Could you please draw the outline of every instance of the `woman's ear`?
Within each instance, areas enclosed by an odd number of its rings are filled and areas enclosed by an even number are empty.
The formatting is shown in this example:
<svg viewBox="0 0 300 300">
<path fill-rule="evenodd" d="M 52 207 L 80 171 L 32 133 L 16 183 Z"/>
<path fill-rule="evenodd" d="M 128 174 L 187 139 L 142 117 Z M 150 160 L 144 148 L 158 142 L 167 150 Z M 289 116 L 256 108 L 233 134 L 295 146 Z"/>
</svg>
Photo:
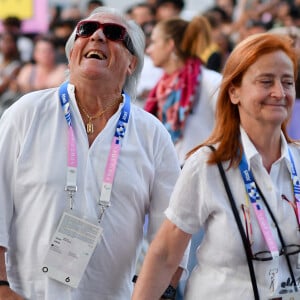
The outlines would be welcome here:
<svg viewBox="0 0 300 300">
<path fill-rule="evenodd" d="M 228 90 L 228 92 L 230 99 L 233 104 L 238 104 L 240 102 L 239 91 L 239 87 L 235 86 L 232 84 L 231 84 Z"/>
</svg>

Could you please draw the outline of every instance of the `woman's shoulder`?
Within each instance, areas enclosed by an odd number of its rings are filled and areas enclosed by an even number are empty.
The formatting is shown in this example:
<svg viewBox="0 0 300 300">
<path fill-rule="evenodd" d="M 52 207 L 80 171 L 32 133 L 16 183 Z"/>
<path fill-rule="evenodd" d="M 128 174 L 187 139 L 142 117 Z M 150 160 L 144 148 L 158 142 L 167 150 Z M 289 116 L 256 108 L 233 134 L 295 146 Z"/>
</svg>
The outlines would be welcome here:
<svg viewBox="0 0 300 300">
<path fill-rule="evenodd" d="M 187 164 L 191 167 L 195 166 L 195 167 L 200 165 L 206 165 L 210 156 L 212 152 L 212 148 L 211 150 L 210 147 L 206 146 L 202 146 L 198 148 L 197 148 L 190 154 L 189 154 L 185 164 Z"/>
<path fill-rule="evenodd" d="M 18 74 L 17 79 L 18 84 L 21 91 L 22 92 L 27 90 L 26 88 L 30 83 L 30 79 L 35 69 L 35 65 L 32 63 L 27 63 L 23 65 L 22 65 Z"/>
<path fill-rule="evenodd" d="M 35 64 L 31 63 L 32 62 L 28 62 L 24 64 L 23 63 L 21 70 L 20 69 L 20 74 L 25 74 L 29 73 L 28 74 L 35 68 Z"/>
</svg>

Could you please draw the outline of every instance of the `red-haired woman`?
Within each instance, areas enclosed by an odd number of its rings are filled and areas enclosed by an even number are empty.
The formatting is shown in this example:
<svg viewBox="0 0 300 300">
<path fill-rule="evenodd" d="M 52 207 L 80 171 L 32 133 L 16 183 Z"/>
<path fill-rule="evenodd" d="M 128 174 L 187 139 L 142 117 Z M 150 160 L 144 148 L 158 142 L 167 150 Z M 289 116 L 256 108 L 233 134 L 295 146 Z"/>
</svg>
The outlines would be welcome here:
<svg viewBox="0 0 300 300">
<path fill-rule="evenodd" d="M 300 275 L 299 262 L 300 243 L 299 224 L 300 220 L 299 201 L 300 186 L 298 176 L 300 172 L 300 146 L 289 138 L 286 128 L 295 100 L 295 81 L 297 77 L 297 58 L 289 39 L 275 34 L 264 33 L 251 36 L 238 44 L 229 57 L 225 66 L 217 104 L 216 125 L 210 137 L 193 151 L 189 157 L 173 192 L 163 225 L 151 244 L 134 291 L 133 300 L 158 299 L 167 285 L 182 256 L 191 236 L 201 228 L 205 228 L 205 236 L 197 250 L 198 264 L 190 275 L 185 292 L 185 300 L 206 299 L 222 300 L 243 299 L 282 299 L 280 295 L 287 294 L 291 297 L 299 298 L 298 289 Z M 222 167 L 229 184 L 226 191 L 221 174 Z M 214 146 L 215 150 L 209 148 L 210 144 Z"/>
</svg>

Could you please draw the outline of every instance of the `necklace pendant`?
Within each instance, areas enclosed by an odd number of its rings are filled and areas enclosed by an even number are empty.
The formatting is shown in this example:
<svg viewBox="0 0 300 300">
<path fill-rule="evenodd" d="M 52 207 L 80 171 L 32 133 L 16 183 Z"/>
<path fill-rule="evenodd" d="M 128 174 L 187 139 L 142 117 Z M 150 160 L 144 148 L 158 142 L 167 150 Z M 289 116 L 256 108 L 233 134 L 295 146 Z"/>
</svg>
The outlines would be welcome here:
<svg viewBox="0 0 300 300">
<path fill-rule="evenodd" d="M 89 121 L 86 125 L 86 130 L 87 134 L 92 134 L 94 132 L 94 128 L 92 123 Z"/>
</svg>

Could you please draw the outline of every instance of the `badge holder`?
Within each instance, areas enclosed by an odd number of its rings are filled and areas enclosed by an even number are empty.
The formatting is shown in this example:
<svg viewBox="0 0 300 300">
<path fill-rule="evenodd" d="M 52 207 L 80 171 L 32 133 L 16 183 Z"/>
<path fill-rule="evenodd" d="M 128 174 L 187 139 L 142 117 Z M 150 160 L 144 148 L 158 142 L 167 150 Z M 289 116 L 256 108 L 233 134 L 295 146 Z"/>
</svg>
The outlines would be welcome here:
<svg viewBox="0 0 300 300">
<path fill-rule="evenodd" d="M 70 212 L 64 212 L 64 213 L 56 230 L 45 258 L 42 270 L 47 276 L 73 288 L 77 288 L 89 261 L 94 251 L 97 244 L 100 240 L 103 230 L 100 226 L 81 218 Z"/>
</svg>

